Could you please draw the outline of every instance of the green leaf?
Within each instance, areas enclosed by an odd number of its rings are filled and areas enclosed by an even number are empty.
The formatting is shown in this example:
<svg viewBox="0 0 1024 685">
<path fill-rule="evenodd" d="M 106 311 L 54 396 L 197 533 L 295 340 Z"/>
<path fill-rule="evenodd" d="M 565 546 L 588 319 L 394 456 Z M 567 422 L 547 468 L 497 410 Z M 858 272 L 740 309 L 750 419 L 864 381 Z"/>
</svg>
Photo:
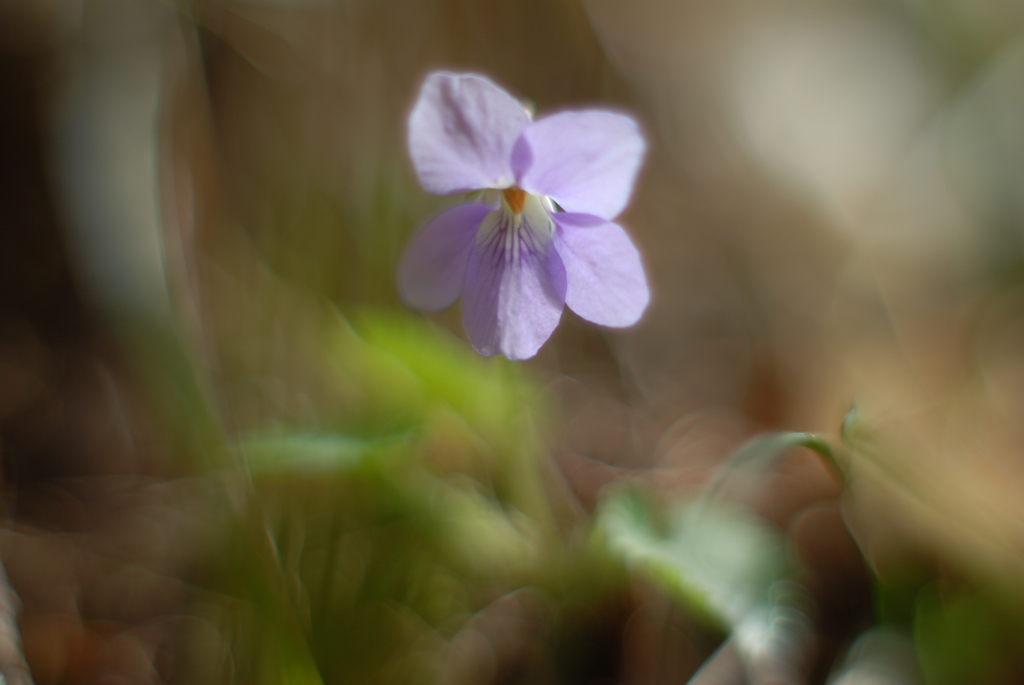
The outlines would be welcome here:
<svg viewBox="0 0 1024 685">
<path fill-rule="evenodd" d="M 637 489 L 630 489 L 615 494 L 604 501 L 598 515 L 598 529 L 603 532 L 609 550 L 630 565 L 650 572 L 691 605 L 729 630 L 769 603 L 769 591 L 772 584 L 783 577 L 786 570 L 785 550 L 781 536 L 742 509 L 706 499 L 674 502 L 664 513 L 655 511 L 650 499 Z"/>
<path fill-rule="evenodd" d="M 426 402 L 444 402 L 456 409 L 476 428 L 490 438 L 510 439 L 509 425 L 514 416 L 528 406 L 536 393 L 528 383 L 519 376 L 517 367 L 500 359 L 483 359 L 456 338 L 421 319 L 373 310 L 364 310 L 354 324 L 364 343 L 396 360 L 420 382 L 418 391 Z"/>
<path fill-rule="evenodd" d="M 752 682 L 778 681 L 791 683 L 805 669 L 810 643 L 811 625 L 802 609 L 807 601 L 805 588 L 787 580 L 789 571 L 784 538 L 745 509 L 708 497 L 672 502 L 661 512 L 643 492 L 635 488 L 616 493 L 603 502 L 598 515 L 598 527 L 609 550 L 633 569 L 646 572 L 702 615 L 730 633 Z"/>
<path fill-rule="evenodd" d="M 639 566 L 652 573 L 693 606 L 729 630 L 756 623 L 773 611 L 778 603 L 772 593 L 773 585 L 787 577 L 788 567 L 784 538 L 750 511 L 728 503 L 719 496 L 721 489 L 732 479 L 743 473 L 759 475 L 774 466 L 794 447 L 802 446 L 816 451 L 838 470 L 832 449 L 822 438 L 809 433 L 785 432 L 764 434 L 751 439 L 724 463 L 702 497 L 671 503 L 664 512 L 655 510 L 650 497 L 635 488 L 622 491 L 606 500 L 599 513 L 598 525 L 605 535 L 609 549 L 632 566 Z"/>
<path fill-rule="evenodd" d="M 332 349 L 333 364 L 341 382 L 357 388 L 353 393 L 364 417 L 359 426 L 362 431 L 368 426 L 385 427 L 391 432 L 405 428 L 420 430 L 430 427 L 430 419 L 439 415 L 439 410 L 453 410 L 494 460 L 488 477 L 496 495 L 503 502 L 539 520 L 550 518 L 549 506 L 536 461 L 543 452 L 539 423 L 547 415 L 538 388 L 527 378 L 519 366 L 500 359 L 483 359 L 463 342 L 421 318 L 366 308 L 360 312 L 352 327 L 340 319 Z"/>
<path fill-rule="evenodd" d="M 309 474 L 332 473 L 355 470 L 372 458 L 395 453 L 403 447 L 406 441 L 405 433 L 374 439 L 362 439 L 342 434 L 322 432 L 295 432 L 250 437 L 236 446 L 254 475 L 280 471 Z"/>
</svg>

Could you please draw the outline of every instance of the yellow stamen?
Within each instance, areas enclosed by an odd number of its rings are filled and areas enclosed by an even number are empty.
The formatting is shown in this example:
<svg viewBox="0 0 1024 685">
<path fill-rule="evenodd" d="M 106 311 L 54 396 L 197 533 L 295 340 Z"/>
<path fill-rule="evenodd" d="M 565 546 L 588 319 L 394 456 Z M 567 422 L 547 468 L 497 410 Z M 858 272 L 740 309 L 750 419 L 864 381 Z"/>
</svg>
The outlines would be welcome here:
<svg viewBox="0 0 1024 685">
<path fill-rule="evenodd" d="M 506 201 L 512 210 L 517 214 L 521 213 L 525 205 L 527 195 L 526 191 L 514 186 L 502 191 Z"/>
</svg>

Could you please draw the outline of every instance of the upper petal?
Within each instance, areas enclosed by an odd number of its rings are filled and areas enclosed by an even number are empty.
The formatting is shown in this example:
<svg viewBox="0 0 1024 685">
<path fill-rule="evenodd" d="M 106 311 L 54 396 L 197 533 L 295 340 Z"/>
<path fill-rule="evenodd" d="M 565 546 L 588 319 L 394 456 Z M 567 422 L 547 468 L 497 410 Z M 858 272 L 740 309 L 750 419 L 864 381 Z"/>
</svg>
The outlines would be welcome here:
<svg viewBox="0 0 1024 685">
<path fill-rule="evenodd" d="M 470 247 L 481 222 L 491 209 L 483 204 L 466 204 L 449 209 L 424 226 L 407 247 L 399 264 L 397 278 L 398 291 L 402 299 L 413 308 L 425 311 L 439 311 L 448 307 L 456 300 L 461 292 L 465 276 Z"/>
<path fill-rule="evenodd" d="M 478 75 L 435 72 L 427 76 L 409 119 L 409 147 L 413 163 L 422 185 L 429 192 L 445 195 L 486 188 L 503 188 L 512 185 L 514 178 L 510 163 L 513 146 L 520 134 L 530 121 L 529 115 L 522 105 L 488 79 Z"/>
<path fill-rule="evenodd" d="M 480 354 L 489 355 L 500 353 L 513 360 L 531 358 L 556 329 L 562 313 L 566 290 L 566 278 L 564 266 L 554 248 L 540 251 L 521 248 L 515 256 L 506 250 L 504 239 L 481 244 L 475 241 L 470 253 L 462 301 L 463 323 L 471 343 Z"/>
<path fill-rule="evenodd" d="M 555 236 L 555 244 L 565 268 L 567 277 L 566 304 L 581 317 L 597 324 L 615 327 L 629 326 L 639 321 L 649 302 L 650 294 L 639 253 L 626 233 L 619 225 L 591 216 L 580 214 L 557 213 L 553 215 L 558 227 Z"/>
<path fill-rule="evenodd" d="M 553 197 L 567 212 L 582 212 L 608 219 L 616 217 L 627 205 L 646 147 L 637 123 L 631 117 L 607 111 L 590 110 L 564 112 L 536 120 L 524 130 L 513 153 L 517 184 L 529 192 Z"/>
</svg>

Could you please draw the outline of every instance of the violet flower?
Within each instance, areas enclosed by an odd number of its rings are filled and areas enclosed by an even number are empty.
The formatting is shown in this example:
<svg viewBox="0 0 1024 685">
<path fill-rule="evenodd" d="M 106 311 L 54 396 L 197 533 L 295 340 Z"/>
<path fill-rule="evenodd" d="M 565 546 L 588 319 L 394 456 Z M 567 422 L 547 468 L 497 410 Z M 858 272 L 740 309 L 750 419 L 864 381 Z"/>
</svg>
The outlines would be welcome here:
<svg viewBox="0 0 1024 685">
<path fill-rule="evenodd" d="M 532 121 L 525 107 L 484 76 L 435 72 L 427 77 L 409 119 L 409 148 L 420 183 L 431 193 L 447 195 L 478 191 L 469 202 L 449 209 L 428 223 L 407 247 L 398 269 L 398 291 L 407 304 L 422 311 L 439 311 L 451 305 L 461 294 L 463 323 L 472 346 L 482 355 L 504 354 L 509 359 L 531 358 L 555 330 L 565 304 L 583 318 L 603 326 L 624 327 L 638 322 L 649 301 L 649 291 L 639 253 L 623 229 L 612 221 L 627 205 L 646 145 L 633 118 L 602 110 L 564 111 Z"/>
</svg>

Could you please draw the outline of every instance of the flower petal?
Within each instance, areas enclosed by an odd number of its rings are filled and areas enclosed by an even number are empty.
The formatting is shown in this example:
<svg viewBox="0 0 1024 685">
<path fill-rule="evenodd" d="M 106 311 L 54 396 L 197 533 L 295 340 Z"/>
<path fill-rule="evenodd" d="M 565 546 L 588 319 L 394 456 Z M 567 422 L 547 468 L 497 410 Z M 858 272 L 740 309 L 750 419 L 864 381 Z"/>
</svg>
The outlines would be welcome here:
<svg viewBox="0 0 1024 685">
<path fill-rule="evenodd" d="M 502 354 L 513 360 L 531 358 L 556 329 L 562 313 L 566 289 L 565 269 L 556 251 L 549 247 L 541 253 L 523 249 L 517 258 L 510 258 L 503 249 L 504 240 L 481 245 L 476 243 L 471 249 L 462 300 L 463 324 L 473 347 L 482 355 Z"/>
<path fill-rule="evenodd" d="M 537 120 L 524 130 L 513 152 L 513 165 L 518 186 L 529 192 L 551 197 L 568 212 L 583 212 L 607 219 L 615 218 L 627 205 L 646 147 L 637 123 L 628 116 L 600 110 L 563 112 Z"/>
<path fill-rule="evenodd" d="M 422 186 L 429 192 L 446 195 L 487 188 L 503 188 L 511 186 L 515 179 L 511 169 L 511 152 L 520 133 L 530 122 L 529 115 L 522 105 L 488 79 L 477 75 L 436 72 L 428 76 L 421 89 L 419 97 L 410 115 L 408 131 L 410 153 Z"/>
<path fill-rule="evenodd" d="M 630 326 L 639 320 L 649 303 L 650 294 L 639 253 L 627 234 L 619 225 L 585 214 L 555 213 L 553 217 L 558 225 L 554 243 L 564 265 L 567 277 L 566 304 L 581 317 L 597 324 L 614 327 Z"/>
<path fill-rule="evenodd" d="M 457 299 L 462 290 L 470 248 L 479 226 L 491 209 L 483 204 L 465 204 L 449 209 L 424 226 L 407 247 L 399 264 L 397 284 L 400 297 L 411 307 L 424 311 L 439 311 L 448 307 Z"/>
</svg>

